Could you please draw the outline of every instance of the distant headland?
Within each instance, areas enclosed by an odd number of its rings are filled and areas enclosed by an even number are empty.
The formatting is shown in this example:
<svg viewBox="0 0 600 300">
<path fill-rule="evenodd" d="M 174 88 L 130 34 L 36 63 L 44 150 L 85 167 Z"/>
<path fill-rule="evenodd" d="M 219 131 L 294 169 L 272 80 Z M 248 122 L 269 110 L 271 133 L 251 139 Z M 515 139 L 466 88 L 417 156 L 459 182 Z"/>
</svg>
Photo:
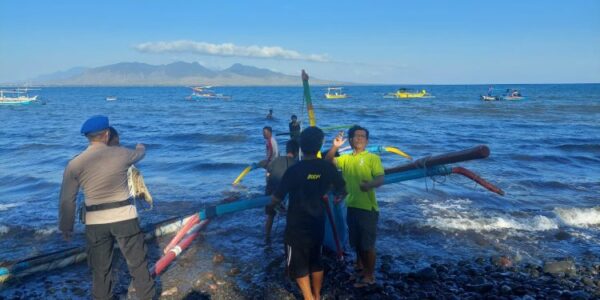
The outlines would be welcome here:
<svg viewBox="0 0 600 300">
<path fill-rule="evenodd" d="M 196 62 L 176 62 L 164 65 L 153 65 L 136 62 L 123 62 L 114 64 L 92 68 L 77 67 L 64 71 L 43 75 L 24 81 L 4 83 L 3 85 L 54 86 L 180 86 L 203 85 L 230 86 L 289 86 L 301 84 L 299 73 L 296 77 L 266 69 L 237 63 L 224 70 L 216 70 L 210 69 Z M 352 84 L 335 81 L 311 78 L 311 84 L 316 85 L 329 85 Z"/>
</svg>

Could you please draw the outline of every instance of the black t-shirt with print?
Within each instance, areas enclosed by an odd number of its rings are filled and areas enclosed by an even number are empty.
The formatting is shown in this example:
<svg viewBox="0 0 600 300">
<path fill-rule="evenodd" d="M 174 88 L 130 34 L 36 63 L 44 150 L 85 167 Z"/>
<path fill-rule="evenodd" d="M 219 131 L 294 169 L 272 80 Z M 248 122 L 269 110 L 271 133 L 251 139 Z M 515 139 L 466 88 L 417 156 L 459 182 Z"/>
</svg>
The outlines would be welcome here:
<svg viewBox="0 0 600 300">
<path fill-rule="evenodd" d="M 289 201 L 284 241 L 287 244 L 293 247 L 309 247 L 321 244 L 324 236 L 325 208 L 323 197 L 330 189 L 333 185 L 335 192 L 340 192 L 343 188 L 345 183 L 341 175 L 331 162 L 320 159 L 315 159 L 311 160 L 304 160 L 287 169 L 274 195 L 280 199 L 284 199 L 285 195 L 289 193 Z"/>
</svg>

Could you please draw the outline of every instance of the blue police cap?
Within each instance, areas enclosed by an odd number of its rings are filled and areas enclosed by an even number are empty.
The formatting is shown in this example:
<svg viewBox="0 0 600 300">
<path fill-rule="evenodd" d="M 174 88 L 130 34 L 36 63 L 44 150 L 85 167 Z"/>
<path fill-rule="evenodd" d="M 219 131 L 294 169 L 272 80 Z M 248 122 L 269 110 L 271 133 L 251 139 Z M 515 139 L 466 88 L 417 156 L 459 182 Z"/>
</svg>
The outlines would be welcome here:
<svg viewBox="0 0 600 300">
<path fill-rule="evenodd" d="M 81 128 L 81 133 L 82 135 L 86 135 L 90 133 L 101 131 L 109 128 L 109 122 L 108 117 L 100 115 L 96 115 L 91 117 L 83 123 L 82 127 Z"/>
</svg>

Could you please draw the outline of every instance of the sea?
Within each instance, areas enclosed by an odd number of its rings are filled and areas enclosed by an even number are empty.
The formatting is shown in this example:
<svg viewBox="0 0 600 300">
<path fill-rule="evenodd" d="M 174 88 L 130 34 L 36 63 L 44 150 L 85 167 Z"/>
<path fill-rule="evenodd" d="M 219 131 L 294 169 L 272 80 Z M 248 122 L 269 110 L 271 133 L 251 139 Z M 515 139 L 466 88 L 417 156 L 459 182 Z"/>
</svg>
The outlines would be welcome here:
<svg viewBox="0 0 600 300">
<path fill-rule="evenodd" d="M 506 192 L 504 196 L 492 193 L 460 175 L 420 179 L 382 186 L 376 190 L 381 210 L 377 246 L 378 254 L 394 257 L 394 269 L 411 270 L 436 262 L 451 262 L 483 256 L 504 255 L 516 261 L 539 263 L 551 259 L 572 258 L 578 263 L 597 261 L 600 250 L 600 84 L 495 85 L 496 95 L 508 89 L 519 89 L 526 99 L 518 101 L 480 101 L 480 95 L 488 92 L 488 85 L 429 85 L 404 87 L 427 90 L 434 98 L 404 100 L 384 98 L 385 94 L 395 91 L 399 86 L 349 86 L 344 89 L 351 97 L 339 100 L 325 100 L 326 86 L 311 87 L 317 125 L 326 129 L 358 124 L 370 130 L 370 145 L 394 146 L 416 158 L 461 150 L 486 144 L 492 152 L 488 158 L 455 164 L 469 169 Z M 142 142 L 147 150 L 145 158 L 137 164 L 154 198 L 155 208 L 140 213 L 141 224 L 153 224 L 172 217 L 192 214 L 206 205 L 234 195 L 244 197 L 263 195 L 266 174 L 262 168 L 250 172 L 238 187 L 231 184 L 245 167 L 264 158 L 266 152 L 261 128 L 271 125 L 283 153 L 291 114 L 297 115 L 304 128 L 309 124 L 300 81 L 297 87 L 217 87 L 215 91 L 232 97 L 228 99 L 185 100 L 192 90 L 185 87 L 70 87 L 43 88 L 37 92 L 41 102 L 22 106 L 0 106 L 0 261 L 8 262 L 84 244 L 83 225 L 76 224 L 74 241 L 64 242 L 57 227 L 59 195 L 64 168 L 71 159 L 86 148 L 87 140 L 78 131 L 88 117 L 100 114 L 108 116 L 111 124 L 119 131 L 122 145 L 131 148 Z M 262 208 L 216 218 L 205 231 L 217 233 L 205 241 L 246 263 L 262 264 L 249 249 L 263 247 L 260 243 L 245 241 L 249 235 L 261 240 L 265 215 Z M 381 159 L 386 168 L 409 162 L 396 154 L 383 153 Z M 281 241 L 285 219 L 278 216 L 274 228 L 275 242 Z M 328 145 L 340 129 L 327 129 L 325 141 Z M 273 110 L 274 120 L 265 119 L 269 109 Z M 108 96 L 118 97 L 116 101 L 105 101 Z M 54 272 L 69 272 L 68 267 Z"/>
</svg>

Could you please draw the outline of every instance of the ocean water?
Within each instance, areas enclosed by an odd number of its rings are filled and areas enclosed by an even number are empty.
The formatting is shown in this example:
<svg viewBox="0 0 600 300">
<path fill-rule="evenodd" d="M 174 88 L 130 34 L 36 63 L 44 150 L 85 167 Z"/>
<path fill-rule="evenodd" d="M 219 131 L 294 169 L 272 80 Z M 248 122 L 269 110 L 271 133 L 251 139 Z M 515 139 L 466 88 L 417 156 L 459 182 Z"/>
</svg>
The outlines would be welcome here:
<svg viewBox="0 0 600 300">
<path fill-rule="evenodd" d="M 458 175 L 413 181 L 383 186 L 376 191 L 381 208 L 378 236 L 378 253 L 394 256 L 397 268 L 413 268 L 436 261 L 451 261 L 485 255 L 508 255 L 516 259 L 537 262 L 558 257 L 573 257 L 578 261 L 597 260 L 600 250 L 600 84 L 580 85 L 501 85 L 497 89 L 518 88 L 527 99 L 522 101 L 483 102 L 478 99 L 488 86 L 413 86 L 426 89 L 436 98 L 412 100 L 383 99 L 384 94 L 396 90 L 396 86 L 351 86 L 345 90 L 353 97 L 342 100 L 324 100 L 325 87 L 312 87 L 317 124 L 322 127 L 361 124 L 371 131 L 370 143 L 397 147 L 417 158 L 487 144 L 491 150 L 490 158 L 458 164 L 470 169 L 504 190 L 505 196 L 493 194 Z M 91 115 L 106 114 L 120 133 L 122 144 L 131 148 L 138 142 L 146 144 L 147 156 L 138 164 L 155 199 L 155 209 L 141 213 L 142 223 L 147 224 L 194 212 L 207 203 L 214 202 L 233 194 L 258 195 L 264 190 L 264 170 L 252 171 L 238 188 L 230 184 L 246 166 L 264 158 L 263 126 L 272 126 L 275 133 L 286 133 L 290 115 L 297 114 L 306 126 L 308 122 L 302 100 L 302 86 L 295 87 L 222 87 L 217 92 L 233 96 L 230 100 L 185 100 L 191 91 L 184 87 L 146 88 L 46 88 L 38 92 L 45 105 L 0 106 L 0 261 L 15 260 L 84 243 L 83 227 L 77 224 L 75 240 L 70 245 L 63 242 L 57 229 L 58 199 L 63 170 L 69 160 L 86 147 L 86 139 L 78 133 L 82 122 Z M 257 209 L 215 220 L 206 231 L 219 230 L 219 237 L 212 240 L 215 245 L 251 262 L 252 254 L 242 250 L 244 236 L 262 234 L 264 210 Z M 406 159 L 390 154 L 382 154 L 383 166 L 390 167 L 405 163 Z M 275 224 L 275 234 L 283 232 L 284 221 L 280 217 Z M 278 136 L 280 149 L 284 149 L 287 136 Z M 275 120 L 266 120 L 267 110 L 273 108 Z M 327 143 L 337 134 L 334 130 L 327 132 Z M 107 102 L 106 96 L 117 96 L 119 100 Z"/>
</svg>

